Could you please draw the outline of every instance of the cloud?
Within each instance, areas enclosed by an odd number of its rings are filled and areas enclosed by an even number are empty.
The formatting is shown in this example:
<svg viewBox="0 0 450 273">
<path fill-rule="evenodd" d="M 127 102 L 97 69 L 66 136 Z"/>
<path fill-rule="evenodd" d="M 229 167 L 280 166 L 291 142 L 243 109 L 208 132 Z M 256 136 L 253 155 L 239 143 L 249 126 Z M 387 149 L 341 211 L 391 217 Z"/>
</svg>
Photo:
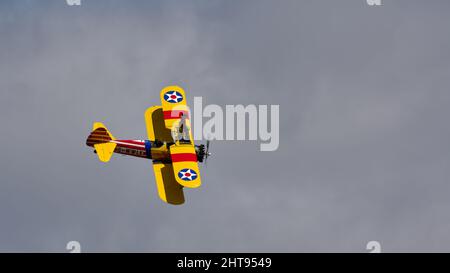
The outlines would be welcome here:
<svg viewBox="0 0 450 273">
<path fill-rule="evenodd" d="M 383 251 L 448 251 L 446 231 L 450 221 L 446 215 L 449 153 L 446 143 L 450 132 L 445 124 L 448 113 L 449 66 L 445 59 L 450 41 L 446 34 L 448 4 L 444 2 L 425 4 L 418 1 L 387 3 L 380 9 L 349 1 L 303 1 L 247 1 L 243 2 L 211 1 L 203 5 L 193 1 L 172 1 L 128 3 L 121 1 L 84 1 L 81 7 L 68 7 L 63 2 L 5 2 L 0 10 L 0 57 L 0 120 L 2 125 L 0 203 L 0 251 L 64 251 L 67 241 L 79 240 L 83 251 L 365 251 L 366 242 L 373 240 L 381 241 Z M 187 203 L 180 207 L 168 206 L 158 199 L 150 161 L 116 156 L 107 164 L 100 163 L 84 143 L 93 121 L 103 121 L 117 138 L 145 138 L 144 112 L 147 107 L 159 104 L 158 91 L 167 84 L 179 84 L 187 90 L 189 97 L 202 96 L 204 104 L 280 104 L 280 149 L 274 152 L 260 152 L 256 142 L 212 142 L 213 154 L 207 168 L 202 167 L 203 188 L 186 191 Z"/>
</svg>

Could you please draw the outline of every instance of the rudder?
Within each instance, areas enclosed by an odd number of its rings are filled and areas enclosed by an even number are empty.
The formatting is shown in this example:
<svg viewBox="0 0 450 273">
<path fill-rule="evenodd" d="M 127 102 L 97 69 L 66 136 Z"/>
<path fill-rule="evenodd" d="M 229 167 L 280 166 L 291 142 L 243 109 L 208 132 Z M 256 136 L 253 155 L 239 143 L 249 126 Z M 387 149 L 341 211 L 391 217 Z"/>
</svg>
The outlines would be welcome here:
<svg viewBox="0 0 450 273">
<path fill-rule="evenodd" d="M 103 124 L 99 122 L 95 122 L 93 125 L 93 130 L 86 140 L 86 145 L 94 148 L 97 155 L 100 161 L 105 162 L 109 161 L 117 145 L 116 143 L 111 142 L 111 140 L 116 140 Z"/>
</svg>

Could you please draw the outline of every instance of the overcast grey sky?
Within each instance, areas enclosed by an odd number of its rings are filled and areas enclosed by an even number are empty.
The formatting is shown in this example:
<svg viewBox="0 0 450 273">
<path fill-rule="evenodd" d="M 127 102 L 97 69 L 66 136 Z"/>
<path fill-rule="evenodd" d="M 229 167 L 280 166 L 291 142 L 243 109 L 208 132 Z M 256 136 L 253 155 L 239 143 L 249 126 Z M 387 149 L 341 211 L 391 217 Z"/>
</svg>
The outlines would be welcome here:
<svg viewBox="0 0 450 273">
<path fill-rule="evenodd" d="M 450 251 L 450 154 L 448 117 L 450 113 L 450 1 L 383 0 L 382 7 L 368 7 L 364 0 L 220 1 L 128 1 L 82 0 L 81 7 L 68 7 L 64 0 L 42 1 L 1 1 L 0 11 L 0 251 L 65 251 L 67 241 L 79 240 L 83 251 L 225 251 L 364 252 L 367 241 L 378 240 L 384 251 Z M 107 164 L 102 164 L 84 143 L 94 121 L 103 121 L 117 138 L 146 138 L 143 113 L 147 107 L 158 104 L 161 87 L 179 84 L 187 91 L 190 104 L 194 96 L 202 96 L 205 104 L 280 104 L 280 146 L 276 152 L 260 152 L 258 142 L 215 141 L 212 145 L 213 156 L 202 171 L 203 187 L 185 191 L 186 203 L 182 206 L 169 206 L 158 199 L 150 160 L 116 156 Z"/>
</svg>

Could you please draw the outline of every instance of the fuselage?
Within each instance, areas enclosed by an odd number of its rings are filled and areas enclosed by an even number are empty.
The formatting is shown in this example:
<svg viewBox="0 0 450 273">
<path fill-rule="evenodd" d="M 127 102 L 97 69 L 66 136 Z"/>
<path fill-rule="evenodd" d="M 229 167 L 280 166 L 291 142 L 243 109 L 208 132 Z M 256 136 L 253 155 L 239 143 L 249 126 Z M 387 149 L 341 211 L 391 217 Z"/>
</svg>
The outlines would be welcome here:
<svg viewBox="0 0 450 273">
<path fill-rule="evenodd" d="M 170 156 L 168 148 L 162 143 L 157 143 L 147 140 L 111 140 L 110 142 L 118 144 L 117 145 L 114 151 L 115 153 L 132 156 L 151 159 L 156 160 L 162 160 L 160 161 L 170 160 Z"/>
<path fill-rule="evenodd" d="M 170 145 L 173 145 L 173 143 L 167 143 L 158 141 L 142 140 L 110 140 L 109 143 L 114 143 L 118 145 L 114 148 L 114 153 L 143 158 L 151 159 L 155 161 L 170 162 L 171 158 L 169 150 Z M 198 151 L 198 147 L 196 145 L 196 153 L 199 157 Z M 88 146 L 93 146 L 92 144 Z"/>
</svg>

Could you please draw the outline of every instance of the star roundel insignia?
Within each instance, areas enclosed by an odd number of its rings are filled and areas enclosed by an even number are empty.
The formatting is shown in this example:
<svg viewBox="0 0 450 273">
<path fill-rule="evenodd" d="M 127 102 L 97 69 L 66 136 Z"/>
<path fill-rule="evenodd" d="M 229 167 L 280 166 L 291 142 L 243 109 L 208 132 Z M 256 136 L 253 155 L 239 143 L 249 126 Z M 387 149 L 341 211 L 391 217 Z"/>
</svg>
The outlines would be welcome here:
<svg viewBox="0 0 450 273">
<path fill-rule="evenodd" d="M 179 178 L 185 181 L 191 181 L 195 180 L 198 176 L 196 172 L 194 170 L 190 169 L 182 169 L 182 170 L 178 172 L 178 174 Z"/>
<path fill-rule="evenodd" d="M 169 102 L 170 103 L 178 103 L 182 101 L 183 99 L 183 97 L 179 92 L 175 91 L 169 91 L 165 93 L 164 96 L 165 101 Z"/>
</svg>

